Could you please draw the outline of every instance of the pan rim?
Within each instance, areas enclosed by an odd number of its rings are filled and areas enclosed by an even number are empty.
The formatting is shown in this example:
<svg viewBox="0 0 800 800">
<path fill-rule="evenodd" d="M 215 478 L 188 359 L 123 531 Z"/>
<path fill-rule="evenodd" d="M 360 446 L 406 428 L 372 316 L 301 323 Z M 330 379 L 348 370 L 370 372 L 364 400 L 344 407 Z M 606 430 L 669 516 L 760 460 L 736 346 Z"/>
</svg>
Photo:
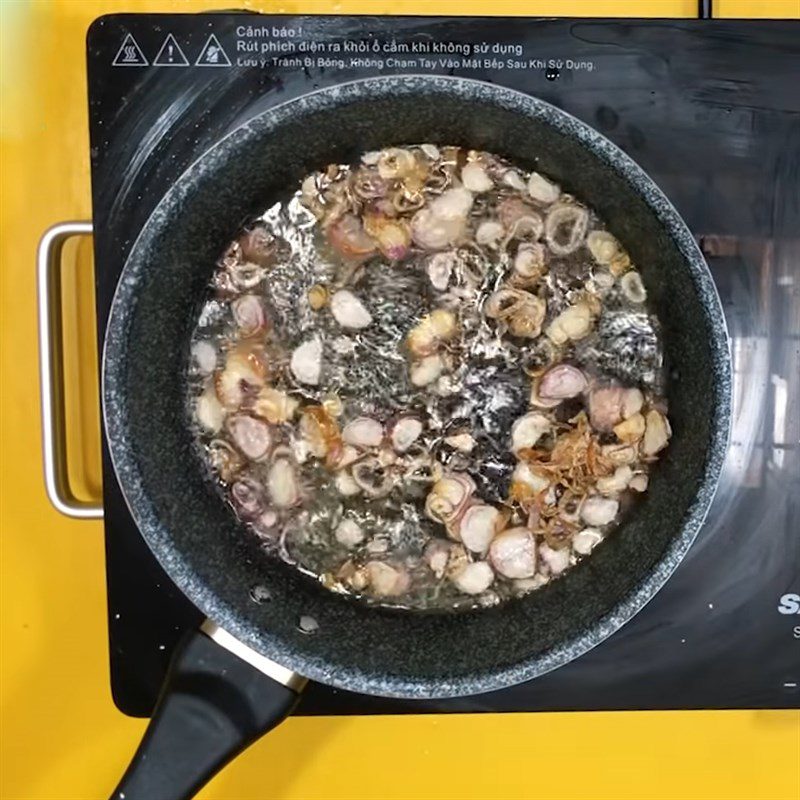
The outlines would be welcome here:
<svg viewBox="0 0 800 800">
<path fill-rule="evenodd" d="M 309 678 L 342 689 L 388 697 L 417 698 L 448 698 L 494 691 L 541 676 L 591 650 L 633 618 L 662 587 L 688 551 L 703 524 L 715 494 L 729 442 L 731 422 L 731 370 L 729 337 L 718 291 L 697 243 L 672 203 L 642 168 L 618 147 L 586 123 L 550 103 L 523 92 L 472 79 L 452 76 L 395 75 L 366 78 L 324 87 L 276 105 L 235 128 L 191 163 L 160 200 L 134 241 L 114 293 L 103 348 L 101 368 L 103 418 L 108 437 L 112 465 L 125 502 L 146 543 L 169 576 L 202 612 L 254 650 Z M 422 86 L 454 93 L 468 100 L 482 99 L 499 107 L 536 118 L 570 136 L 620 174 L 643 199 L 677 247 L 686 265 L 705 314 L 714 369 L 713 389 L 715 401 L 705 462 L 693 500 L 688 507 L 682 525 L 657 563 L 625 597 L 589 627 L 544 652 L 508 666 L 453 678 L 424 678 L 369 672 L 308 655 L 279 642 L 265 630 L 258 630 L 198 576 L 180 548 L 176 547 L 148 500 L 134 455 L 126 443 L 124 389 L 124 346 L 132 314 L 140 265 L 136 264 L 136 255 L 150 224 L 186 190 L 204 160 L 238 138 L 269 131 L 289 115 L 364 96 L 372 91 L 383 97 L 387 87 L 412 89 Z"/>
</svg>

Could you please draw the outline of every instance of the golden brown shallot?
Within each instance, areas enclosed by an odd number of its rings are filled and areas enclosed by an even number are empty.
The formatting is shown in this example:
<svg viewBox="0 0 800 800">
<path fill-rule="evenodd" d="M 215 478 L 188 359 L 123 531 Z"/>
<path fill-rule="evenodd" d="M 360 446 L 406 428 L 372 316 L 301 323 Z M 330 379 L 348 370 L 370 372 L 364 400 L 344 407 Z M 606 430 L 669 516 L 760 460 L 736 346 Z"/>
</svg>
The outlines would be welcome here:
<svg viewBox="0 0 800 800">
<path fill-rule="evenodd" d="M 299 431 L 310 453 L 317 458 L 329 457 L 336 466 L 340 466 L 340 460 L 342 436 L 336 422 L 321 405 L 311 405 L 304 408 L 300 418 Z"/>
<path fill-rule="evenodd" d="M 611 464 L 616 466 L 633 464 L 638 459 L 637 451 L 635 447 L 629 445 L 619 444 L 612 444 L 601 447 L 600 453 L 601 457 L 605 459 Z"/>
<path fill-rule="evenodd" d="M 617 239 L 610 233 L 604 230 L 595 230 L 588 234 L 586 240 L 586 246 L 597 263 L 602 266 L 609 266 L 620 251 L 621 247 Z"/>
<path fill-rule="evenodd" d="M 566 520 L 562 514 L 558 516 L 548 519 L 545 523 L 542 531 L 544 538 L 546 544 L 554 550 L 561 550 L 568 549 L 570 544 L 577 520 Z"/>
<path fill-rule="evenodd" d="M 312 310 L 317 311 L 321 310 L 328 303 L 329 295 L 328 289 L 323 284 L 315 284 L 308 290 L 307 295 L 308 303 Z"/>
<path fill-rule="evenodd" d="M 267 373 L 266 363 L 263 350 L 255 347 L 245 347 L 240 345 L 228 352 L 224 368 L 216 373 L 215 380 L 216 392 L 220 401 L 226 409 L 233 410 L 239 407 L 243 402 L 248 388 L 259 388 L 264 385 Z"/>
<path fill-rule="evenodd" d="M 627 388 L 622 399 L 622 415 L 624 419 L 628 419 L 641 411 L 644 403 L 644 397 L 641 391 L 636 388 Z"/>
<path fill-rule="evenodd" d="M 668 421 L 665 416 L 655 409 L 651 409 L 645 416 L 646 427 L 643 438 L 641 442 L 641 448 L 642 454 L 648 457 L 652 456 L 659 452 L 667 446 L 671 433 Z"/>
<path fill-rule="evenodd" d="M 357 592 L 361 592 L 367 588 L 369 581 L 365 567 L 356 567 L 352 560 L 348 560 L 341 565 L 336 573 L 336 578 Z"/>
<path fill-rule="evenodd" d="M 575 341 L 584 337 L 590 332 L 592 325 L 592 314 L 589 305 L 585 302 L 578 302 L 573 305 L 569 306 L 553 319 L 546 329 L 545 333 L 552 342 L 557 345 L 562 345 L 571 340 Z"/>
<path fill-rule="evenodd" d="M 586 240 L 586 245 L 596 262 L 600 265 L 608 267 L 613 276 L 621 276 L 631 265 L 629 256 L 614 236 L 607 231 L 597 230 L 589 233 Z"/>
<path fill-rule="evenodd" d="M 507 316 L 505 322 L 511 335 L 523 338 L 535 338 L 539 336 L 546 313 L 545 301 L 533 295 L 531 300 L 519 304 L 512 313 Z"/>
<path fill-rule="evenodd" d="M 636 413 L 614 426 L 613 430 L 618 439 L 622 442 L 628 444 L 637 442 L 641 439 L 645 432 L 645 419 L 640 413 Z"/>
<path fill-rule="evenodd" d="M 290 396 L 286 392 L 265 385 L 257 394 L 253 404 L 253 409 L 258 416 L 262 417 L 272 424 L 280 424 L 290 421 L 294 416 L 299 405 L 298 401 Z"/>
<path fill-rule="evenodd" d="M 406 338 L 406 345 L 413 356 L 422 356 L 429 355 L 436 351 L 440 344 L 451 340 L 457 333 L 458 327 L 455 315 L 451 311 L 444 309 L 436 309 L 421 319 L 419 323 L 410 330 Z"/>
<path fill-rule="evenodd" d="M 329 392 L 323 396 L 321 404 L 327 413 L 332 417 L 337 417 L 341 416 L 344 410 L 344 406 L 340 396 L 333 392 Z"/>
</svg>

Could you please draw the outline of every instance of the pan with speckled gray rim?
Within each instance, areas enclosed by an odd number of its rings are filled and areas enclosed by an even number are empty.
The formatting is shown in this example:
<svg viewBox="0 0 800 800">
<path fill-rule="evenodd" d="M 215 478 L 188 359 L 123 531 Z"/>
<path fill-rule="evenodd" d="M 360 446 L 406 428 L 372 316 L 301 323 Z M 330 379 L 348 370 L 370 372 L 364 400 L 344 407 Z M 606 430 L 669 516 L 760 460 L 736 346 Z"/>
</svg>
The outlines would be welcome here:
<svg viewBox="0 0 800 800">
<path fill-rule="evenodd" d="M 108 326 L 103 363 L 104 417 L 116 474 L 141 533 L 170 577 L 204 613 L 258 652 L 310 678 L 353 691 L 400 697 L 445 697 L 484 692 L 532 679 L 585 653 L 628 621 L 660 588 L 687 552 L 703 521 L 717 485 L 729 433 L 731 375 L 727 333 L 716 289 L 691 233 L 664 195 L 634 162 L 590 127 L 547 103 L 504 88 L 459 78 L 397 76 L 369 79 L 320 90 L 274 108 L 234 131 L 192 165 L 166 194 L 139 235 L 119 281 Z M 527 168 L 537 168 L 596 209 L 633 256 L 662 324 L 671 377 L 667 390 L 674 436 L 652 477 L 649 490 L 618 531 L 575 568 L 541 590 L 495 608 L 458 613 L 414 612 L 386 609 L 331 593 L 295 570 L 268 557 L 220 499 L 193 448 L 185 406 L 185 373 L 191 332 L 216 259 L 243 221 L 286 195 L 302 176 L 331 162 L 350 162 L 366 150 L 413 142 L 451 143 L 498 153 Z M 297 629 L 302 614 L 316 618 L 320 629 L 311 636 Z M 267 588 L 272 600 L 257 605 L 249 594 L 255 584 Z"/>
</svg>

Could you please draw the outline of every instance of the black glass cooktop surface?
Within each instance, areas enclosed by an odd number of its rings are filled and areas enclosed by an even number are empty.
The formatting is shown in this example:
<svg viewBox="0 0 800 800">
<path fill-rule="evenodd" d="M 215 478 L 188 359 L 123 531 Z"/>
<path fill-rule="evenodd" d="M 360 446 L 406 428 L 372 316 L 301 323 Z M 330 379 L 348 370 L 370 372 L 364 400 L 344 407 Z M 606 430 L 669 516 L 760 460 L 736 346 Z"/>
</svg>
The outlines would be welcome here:
<svg viewBox="0 0 800 800">
<path fill-rule="evenodd" d="M 303 695 L 298 714 L 683 708 L 800 707 L 800 240 L 800 93 L 797 89 L 800 23 L 781 21 L 670 21 L 385 17 L 274 17 L 232 12 L 201 15 L 114 15 L 97 20 L 87 35 L 99 340 L 128 250 L 157 202 L 183 170 L 225 134 L 276 104 L 315 89 L 370 75 L 406 72 L 460 75 L 498 83 L 542 98 L 594 126 L 634 158 L 666 192 L 700 242 L 719 289 L 731 335 L 735 388 L 733 433 L 720 487 L 705 527 L 683 563 L 664 588 L 634 620 L 582 658 L 532 682 L 492 694 L 455 700 L 407 701 L 360 696 L 315 685 Z M 104 450 L 104 488 L 112 690 L 116 704 L 128 714 L 147 715 L 152 709 L 172 648 L 186 627 L 198 624 L 199 614 L 160 569 L 132 522 Z"/>
</svg>

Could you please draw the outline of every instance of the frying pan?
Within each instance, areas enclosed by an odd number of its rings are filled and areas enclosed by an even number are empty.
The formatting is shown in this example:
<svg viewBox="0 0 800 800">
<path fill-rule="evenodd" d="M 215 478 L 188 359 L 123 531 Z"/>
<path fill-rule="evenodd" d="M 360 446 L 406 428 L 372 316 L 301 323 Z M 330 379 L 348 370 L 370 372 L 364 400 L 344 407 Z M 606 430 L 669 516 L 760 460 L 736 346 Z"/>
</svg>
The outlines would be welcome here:
<svg viewBox="0 0 800 800">
<path fill-rule="evenodd" d="M 477 81 L 443 77 L 395 76 L 369 79 L 321 90 L 276 107 L 235 130 L 193 164 L 163 197 L 134 244 L 118 285 L 108 324 L 103 362 L 104 417 L 115 471 L 134 519 L 164 570 L 209 619 L 179 647 L 151 726 L 114 796 L 155 800 L 189 797 L 231 757 L 290 712 L 306 677 L 352 691 L 410 698 L 446 697 L 491 691 L 534 678 L 583 654 L 623 625 L 654 595 L 685 555 L 704 518 L 715 489 L 727 443 L 730 411 L 730 366 L 727 335 L 717 292 L 692 235 L 664 195 L 637 165 L 594 130 L 544 101 Z M 618 531 L 575 568 L 540 590 L 496 608 L 458 613 L 413 613 L 374 607 L 332 593 L 264 553 L 215 492 L 194 449 L 185 410 L 185 371 L 191 332 L 216 259 L 242 222 L 287 193 L 306 173 L 332 162 L 352 162 L 364 151 L 413 142 L 451 143 L 502 154 L 523 167 L 539 169 L 597 210 L 637 263 L 663 330 L 673 439 L 651 478 L 649 490 Z M 302 632 L 300 616 L 312 616 L 320 627 L 312 634 Z M 256 586 L 265 602 L 254 602 L 251 590 Z"/>
</svg>

